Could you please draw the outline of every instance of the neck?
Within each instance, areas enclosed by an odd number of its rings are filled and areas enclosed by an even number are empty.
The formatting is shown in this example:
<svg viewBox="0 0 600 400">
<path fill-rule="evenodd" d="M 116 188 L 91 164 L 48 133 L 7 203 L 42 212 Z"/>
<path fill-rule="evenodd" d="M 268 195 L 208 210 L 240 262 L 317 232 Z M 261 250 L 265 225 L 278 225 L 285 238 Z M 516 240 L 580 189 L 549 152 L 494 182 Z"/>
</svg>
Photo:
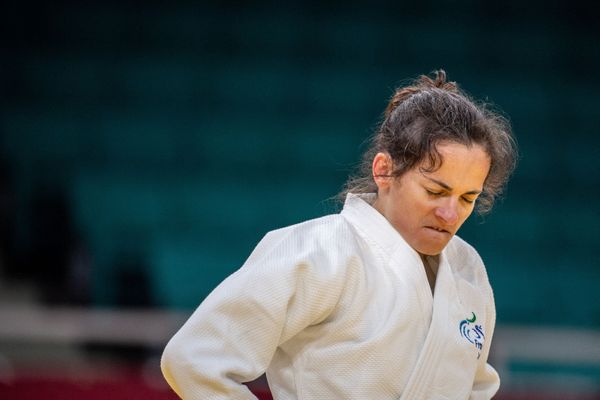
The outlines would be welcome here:
<svg viewBox="0 0 600 400">
<path fill-rule="evenodd" d="M 426 275 L 432 291 L 433 292 L 435 287 L 436 277 L 438 271 L 439 263 L 439 255 L 431 256 L 426 255 L 419 253 L 422 260 Z"/>
</svg>

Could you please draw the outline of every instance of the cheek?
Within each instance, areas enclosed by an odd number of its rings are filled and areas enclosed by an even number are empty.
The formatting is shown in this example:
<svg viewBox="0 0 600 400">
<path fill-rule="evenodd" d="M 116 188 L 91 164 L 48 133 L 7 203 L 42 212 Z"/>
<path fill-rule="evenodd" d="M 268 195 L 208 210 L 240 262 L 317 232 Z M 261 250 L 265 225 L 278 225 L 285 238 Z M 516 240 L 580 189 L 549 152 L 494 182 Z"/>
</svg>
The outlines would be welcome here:
<svg viewBox="0 0 600 400">
<path fill-rule="evenodd" d="M 434 199 L 420 199 L 419 201 L 415 201 L 412 208 L 411 212 L 415 219 L 421 220 L 422 219 L 427 219 L 434 215 L 436 208 L 440 206 Z"/>
<path fill-rule="evenodd" d="M 473 212 L 475 208 L 475 204 L 477 203 L 472 203 L 465 207 L 464 206 L 463 213 L 464 219 L 467 219 Z"/>
<path fill-rule="evenodd" d="M 414 187 L 408 183 L 404 188 L 396 186 L 392 192 L 392 202 L 394 205 L 391 222 L 395 225 L 396 229 L 406 234 L 417 229 L 427 221 L 431 219 L 435 210 L 435 202 L 428 199 L 425 193 L 421 193 L 422 189 L 418 187 Z"/>
<path fill-rule="evenodd" d="M 461 226 L 469 217 L 472 213 L 474 209 L 474 207 L 470 207 L 460 212 L 462 213 L 459 214 L 459 226 Z"/>
<path fill-rule="evenodd" d="M 408 229 L 414 229 L 424 224 L 434 216 L 435 207 L 434 207 L 429 204 L 417 202 L 413 202 L 408 205 L 399 211 L 397 215 L 398 220 Z"/>
</svg>

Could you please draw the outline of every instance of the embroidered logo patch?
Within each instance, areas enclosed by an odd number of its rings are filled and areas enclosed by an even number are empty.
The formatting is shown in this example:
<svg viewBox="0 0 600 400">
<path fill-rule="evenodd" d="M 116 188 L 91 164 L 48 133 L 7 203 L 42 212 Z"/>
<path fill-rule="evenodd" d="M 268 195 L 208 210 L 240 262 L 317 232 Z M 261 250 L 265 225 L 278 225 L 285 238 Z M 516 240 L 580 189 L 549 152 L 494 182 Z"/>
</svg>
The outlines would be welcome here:
<svg viewBox="0 0 600 400">
<path fill-rule="evenodd" d="M 481 324 L 475 324 L 476 320 L 476 316 L 474 312 L 472 312 L 472 317 L 462 320 L 459 325 L 460 334 L 467 340 L 475 346 L 478 350 L 478 354 L 477 358 L 479 359 L 485 338 L 483 330 Z"/>
</svg>

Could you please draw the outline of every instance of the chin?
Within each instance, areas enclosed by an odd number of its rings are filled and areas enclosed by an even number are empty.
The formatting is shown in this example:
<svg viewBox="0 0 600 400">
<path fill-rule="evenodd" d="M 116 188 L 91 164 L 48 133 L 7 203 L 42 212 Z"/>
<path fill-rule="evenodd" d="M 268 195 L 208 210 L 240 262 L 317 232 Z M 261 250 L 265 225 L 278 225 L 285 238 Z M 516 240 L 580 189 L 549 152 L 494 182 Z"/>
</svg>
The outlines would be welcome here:
<svg viewBox="0 0 600 400">
<path fill-rule="evenodd" d="M 438 256 L 443 250 L 446 246 L 447 243 L 442 246 L 423 246 L 419 248 L 414 248 L 418 251 L 417 252 L 423 255 L 432 256 Z"/>
<path fill-rule="evenodd" d="M 440 251 L 433 251 L 423 252 L 419 251 L 419 254 L 426 256 L 437 256 L 442 252 Z"/>
</svg>

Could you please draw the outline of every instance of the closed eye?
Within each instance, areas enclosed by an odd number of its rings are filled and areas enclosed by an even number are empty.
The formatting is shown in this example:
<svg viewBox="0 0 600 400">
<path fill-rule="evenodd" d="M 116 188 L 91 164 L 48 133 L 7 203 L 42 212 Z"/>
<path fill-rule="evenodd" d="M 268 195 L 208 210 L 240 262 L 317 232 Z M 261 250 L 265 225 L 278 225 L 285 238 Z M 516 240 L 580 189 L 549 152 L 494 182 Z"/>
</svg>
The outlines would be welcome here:
<svg viewBox="0 0 600 400">
<path fill-rule="evenodd" d="M 461 197 L 463 201 L 464 201 L 469 204 L 475 203 L 479 197 L 479 193 L 475 193 L 471 194 L 470 193 L 466 195 L 470 195 L 468 197 L 465 195 Z"/>
<path fill-rule="evenodd" d="M 427 189 L 425 189 L 428 194 L 432 196 L 439 196 L 443 194 L 443 192 L 441 191 L 436 191 L 432 190 L 425 188 Z"/>
</svg>

